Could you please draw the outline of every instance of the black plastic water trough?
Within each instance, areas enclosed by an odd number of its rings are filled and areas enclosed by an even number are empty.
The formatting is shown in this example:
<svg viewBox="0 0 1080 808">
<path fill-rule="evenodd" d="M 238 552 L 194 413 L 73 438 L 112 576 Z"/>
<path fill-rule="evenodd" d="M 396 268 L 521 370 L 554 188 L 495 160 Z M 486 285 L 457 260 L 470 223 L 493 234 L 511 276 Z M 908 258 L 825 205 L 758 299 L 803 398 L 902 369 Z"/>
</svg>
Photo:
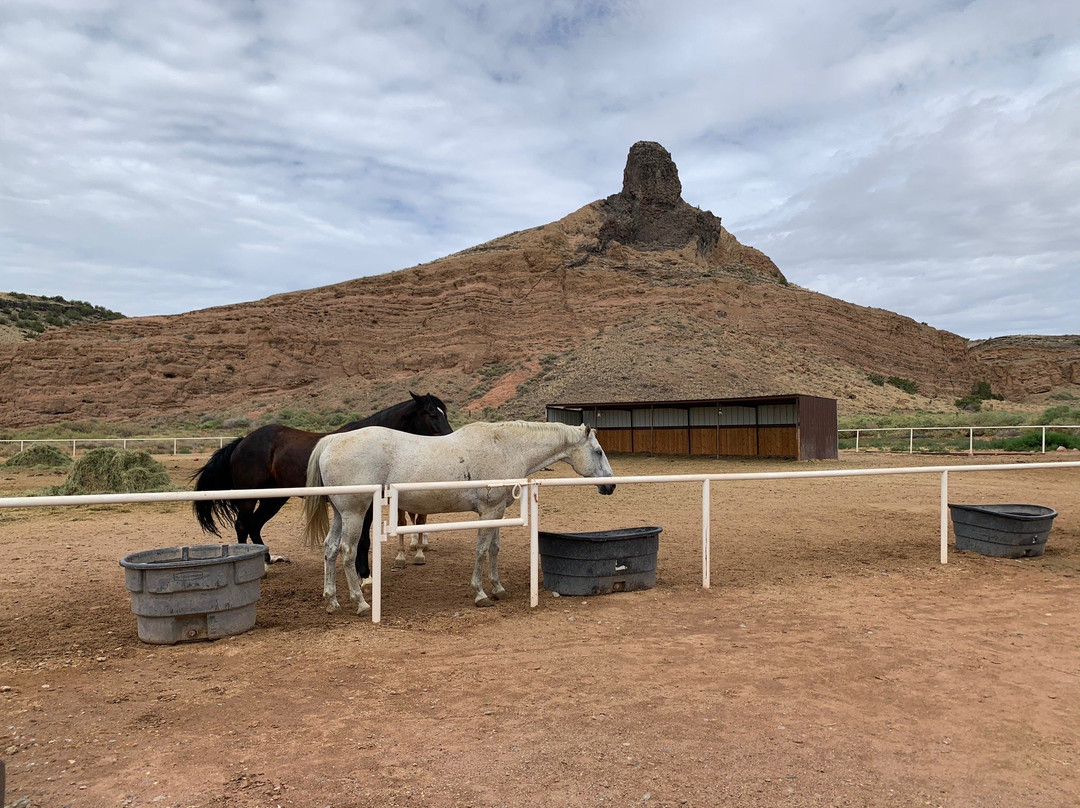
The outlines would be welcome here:
<svg viewBox="0 0 1080 808">
<path fill-rule="evenodd" d="M 1044 552 L 1053 520 L 1058 515 L 1055 510 L 1045 506 L 1018 504 L 963 505 L 949 503 L 955 533 L 957 550 L 971 550 L 991 557 L 1016 558 L 1041 556 Z"/>
<path fill-rule="evenodd" d="M 562 595 L 583 596 L 652 588 L 655 584 L 658 538 L 662 528 L 653 526 L 581 533 L 560 533 L 539 531 L 538 535 L 544 588 Z"/>
</svg>

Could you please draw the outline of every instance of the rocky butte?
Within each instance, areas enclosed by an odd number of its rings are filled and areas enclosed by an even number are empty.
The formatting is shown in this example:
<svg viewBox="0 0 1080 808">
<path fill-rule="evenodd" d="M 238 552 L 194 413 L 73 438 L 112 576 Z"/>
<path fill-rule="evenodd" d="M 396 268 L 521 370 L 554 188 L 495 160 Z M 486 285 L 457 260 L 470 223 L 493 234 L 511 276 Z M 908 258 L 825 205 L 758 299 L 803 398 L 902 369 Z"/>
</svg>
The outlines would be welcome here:
<svg viewBox="0 0 1080 808">
<path fill-rule="evenodd" d="M 1037 399 L 1055 391 L 1080 392 L 1080 337 L 1008 338 L 976 343 L 885 310 L 862 307 L 791 285 L 768 256 L 739 242 L 713 214 L 685 203 L 673 158 L 659 143 L 639 142 L 630 148 L 620 192 L 582 208 L 555 222 L 509 235 L 427 264 L 379 276 L 173 316 L 145 317 L 51 330 L 35 340 L 0 346 L 0 427 L 14 429 L 59 421 L 133 422 L 146 425 L 208 413 L 256 418 L 284 407 L 369 412 L 405 398 L 408 390 L 433 393 L 475 416 L 543 418 L 543 404 L 561 400 L 632 400 L 801 393 L 838 398 L 842 413 L 907 408 L 952 409 L 952 400 L 983 380 L 1012 401 Z M 869 381 L 870 374 L 905 378 L 918 383 L 918 396 Z"/>
</svg>

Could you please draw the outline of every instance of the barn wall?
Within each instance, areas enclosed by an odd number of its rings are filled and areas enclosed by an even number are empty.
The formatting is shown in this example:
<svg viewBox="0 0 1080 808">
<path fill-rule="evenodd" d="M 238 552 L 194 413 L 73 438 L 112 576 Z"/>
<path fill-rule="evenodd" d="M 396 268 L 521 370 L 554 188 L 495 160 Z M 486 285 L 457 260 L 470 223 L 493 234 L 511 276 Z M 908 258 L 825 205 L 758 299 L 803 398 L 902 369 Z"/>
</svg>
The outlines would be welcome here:
<svg viewBox="0 0 1080 808">
<path fill-rule="evenodd" d="M 633 446 L 633 438 L 631 429 L 604 429 L 602 428 L 597 430 L 597 437 L 605 453 L 619 452 L 624 453 L 630 453 L 634 451 Z"/>
<path fill-rule="evenodd" d="M 673 428 L 658 428 L 654 430 L 655 447 L 653 451 L 657 454 L 674 455 L 685 455 L 689 453 L 689 436 L 687 427 L 675 427 Z"/>
<path fill-rule="evenodd" d="M 658 402 L 654 405 L 608 408 L 601 404 L 565 405 L 580 408 L 564 410 L 556 404 L 548 407 L 548 418 L 566 423 L 581 422 L 597 426 L 600 444 L 609 452 L 709 456 L 752 456 L 805 459 L 837 458 L 836 400 L 799 395 L 788 398 L 774 397 L 759 401 L 752 399 L 687 402 Z"/>
<path fill-rule="evenodd" d="M 805 460 L 818 459 L 838 459 L 837 400 L 806 396 L 802 396 L 799 401 L 800 411 L 800 458 Z"/>
<path fill-rule="evenodd" d="M 690 454 L 697 455 L 715 456 L 717 453 L 717 429 L 714 425 L 707 427 L 691 427 L 690 432 Z"/>
<path fill-rule="evenodd" d="M 756 456 L 758 452 L 757 445 L 757 429 L 754 425 L 745 427 L 731 427 L 721 428 L 719 432 L 719 456 Z"/>
<path fill-rule="evenodd" d="M 799 439 L 797 426 L 758 426 L 758 455 L 762 457 L 793 458 L 799 458 Z"/>
</svg>

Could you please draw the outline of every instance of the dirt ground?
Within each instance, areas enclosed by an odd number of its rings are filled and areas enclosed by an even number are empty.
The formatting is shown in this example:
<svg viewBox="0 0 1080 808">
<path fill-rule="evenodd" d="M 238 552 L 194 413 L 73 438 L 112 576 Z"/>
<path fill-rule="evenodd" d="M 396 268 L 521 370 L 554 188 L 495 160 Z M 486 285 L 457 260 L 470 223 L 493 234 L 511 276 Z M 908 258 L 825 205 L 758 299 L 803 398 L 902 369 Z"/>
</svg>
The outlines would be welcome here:
<svg viewBox="0 0 1080 808">
<path fill-rule="evenodd" d="M 1077 806 L 1080 771 L 1080 469 L 949 475 L 952 502 L 1027 502 L 1059 510 L 1044 557 L 1009 561 L 951 550 L 947 566 L 938 562 L 939 475 L 713 484 L 712 589 L 701 589 L 700 485 L 623 485 L 609 498 L 590 487 L 543 490 L 540 511 L 542 530 L 592 530 L 651 524 L 662 525 L 656 588 L 589 598 L 560 598 L 542 590 L 539 608 L 529 609 L 527 532 L 504 529 L 500 565 L 509 597 L 492 609 L 475 609 L 468 586 L 475 533 L 435 534 L 427 564 L 385 574 L 382 625 L 352 614 L 326 615 L 321 602 L 322 557 L 299 546 L 299 504 L 294 500 L 264 531 L 269 545 L 292 560 L 272 567 L 263 581 L 256 627 L 244 636 L 163 647 L 140 643 L 118 560 L 132 551 L 205 542 L 186 503 L 0 511 L 0 757 L 7 763 L 7 806 L 439 806 Z M 797 463 L 612 457 L 619 475 L 1042 461 L 1044 456 L 954 458 L 846 454 L 839 462 Z M 0 469 L 2 495 L 16 495 L 60 481 L 62 473 Z M 206 458 L 161 457 L 179 485 Z"/>
</svg>

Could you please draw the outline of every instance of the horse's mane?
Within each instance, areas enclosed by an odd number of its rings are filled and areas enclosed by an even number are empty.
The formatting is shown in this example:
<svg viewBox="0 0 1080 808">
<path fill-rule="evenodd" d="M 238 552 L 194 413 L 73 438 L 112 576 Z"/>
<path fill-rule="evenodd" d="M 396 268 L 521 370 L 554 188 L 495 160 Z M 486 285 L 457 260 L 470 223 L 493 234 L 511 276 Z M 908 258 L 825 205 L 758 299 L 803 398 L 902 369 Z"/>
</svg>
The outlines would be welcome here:
<svg viewBox="0 0 1080 808">
<path fill-rule="evenodd" d="M 578 432 L 576 427 L 556 422 L 541 422 L 517 420 L 516 421 L 494 422 L 487 422 L 490 427 L 504 429 L 514 432 L 526 433 L 531 432 L 563 432 L 568 441 L 578 439 Z"/>
<path fill-rule="evenodd" d="M 413 399 L 397 403 L 366 417 L 353 421 L 349 422 L 336 430 L 337 432 L 350 431 L 375 424 L 380 420 L 410 406 L 415 406 Z"/>
<path fill-rule="evenodd" d="M 446 413 L 447 411 L 445 404 L 435 395 L 429 393 L 417 397 L 419 401 L 413 398 L 397 403 L 364 418 L 349 422 L 335 430 L 335 432 L 352 431 L 366 426 L 377 425 L 384 419 L 408 408 L 421 406 L 428 403 L 433 404 Z"/>
</svg>

